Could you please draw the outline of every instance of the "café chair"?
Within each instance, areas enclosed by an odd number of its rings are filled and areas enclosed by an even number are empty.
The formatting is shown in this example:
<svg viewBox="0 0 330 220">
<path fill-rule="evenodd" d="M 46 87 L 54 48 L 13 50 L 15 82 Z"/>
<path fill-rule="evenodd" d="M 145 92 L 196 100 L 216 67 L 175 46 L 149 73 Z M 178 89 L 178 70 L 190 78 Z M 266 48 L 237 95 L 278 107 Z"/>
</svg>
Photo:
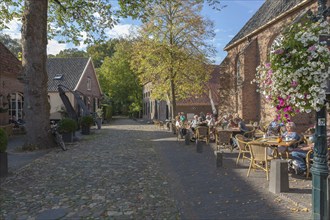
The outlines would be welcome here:
<svg viewBox="0 0 330 220">
<path fill-rule="evenodd" d="M 239 153 L 236 161 L 236 165 L 237 165 L 242 154 L 242 161 L 244 161 L 244 159 L 248 159 L 251 160 L 250 151 L 248 145 L 248 143 L 246 139 L 243 135 L 239 134 L 238 133 L 235 137 L 237 142 Z M 250 156 L 247 156 L 248 155 Z"/>
<path fill-rule="evenodd" d="M 256 131 L 254 127 L 252 130 L 245 132 L 244 132 L 243 136 L 251 140 L 253 139 L 255 135 L 255 131 Z"/>
<path fill-rule="evenodd" d="M 209 143 L 210 137 L 209 132 L 209 128 L 206 126 L 198 126 L 196 129 L 196 140 L 202 141 L 205 140 L 208 145 Z"/>
<path fill-rule="evenodd" d="M 250 151 L 251 157 L 250 163 L 247 175 L 249 177 L 251 169 L 253 168 L 257 169 L 258 168 L 266 172 L 266 177 L 268 181 L 269 179 L 269 171 L 270 163 L 269 163 L 273 158 L 268 155 L 267 147 L 268 146 L 263 143 L 253 142 L 249 142 L 248 145 Z"/>
<path fill-rule="evenodd" d="M 229 148 L 232 153 L 233 149 L 233 146 L 231 145 L 232 133 L 228 132 L 218 132 L 220 131 L 216 132 L 216 142 L 217 148 L 220 148 L 222 146 L 224 148 Z"/>
</svg>

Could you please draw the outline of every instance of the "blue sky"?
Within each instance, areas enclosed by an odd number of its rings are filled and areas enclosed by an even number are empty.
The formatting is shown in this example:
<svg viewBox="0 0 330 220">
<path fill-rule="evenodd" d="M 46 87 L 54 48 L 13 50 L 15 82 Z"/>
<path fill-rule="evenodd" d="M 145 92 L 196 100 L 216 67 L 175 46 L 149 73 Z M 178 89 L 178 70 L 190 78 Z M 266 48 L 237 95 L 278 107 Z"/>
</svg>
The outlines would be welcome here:
<svg viewBox="0 0 330 220">
<path fill-rule="evenodd" d="M 220 11 L 213 10 L 209 8 L 204 8 L 203 14 L 215 23 L 215 28 L 216 36 L 214 40 L 214 46 L 216 47 L 217 53 L 215 58 L 216 64 L 220 64 L 225 57 L 227 53 L 223 49 L 227 44 L 239 31 L 245 24 L 255 13 L 261 6 L 266 0 L 222 0 L 221 2 L 228 6 Z"/>
<path fill-rule="evenodd" d="M 203 10 L 203 15 L 214 22 L 216 35 L 213 41 L 215 47 L 217 52 L 216 57 L 213 58 L 216 64 L 220 64 L 225 57 L 226 53 L 223 49 L 225 46 L 236 34 L 253 15 L 260 7 L 266 0 L 220 0 L 224 4 L 228 6 L 220 11 L 213 10 L 209 7 L 205 7 Z M 111 30 L 108 31 L 108 35 L 113 38 L 130 34 L 128 30 L 139 22 L 133 22 L 129 19 L 123 19 L 120 23 Z M 48 41 L 48 50 L 47 50 L 49 54 L 57 54 L 61 50 L 74 47 L 72 44 L 59 44 L 55 39 Z M 14 38 L 20 38 L 20 23 L 16 21 L 12 21 L 9 25 L 11 29 L 3 31 L 3 32 L 10 35 Z M 76 48 L 83 50 L 86 49 L 86 45 L 81 45 Z"/>
</svg>

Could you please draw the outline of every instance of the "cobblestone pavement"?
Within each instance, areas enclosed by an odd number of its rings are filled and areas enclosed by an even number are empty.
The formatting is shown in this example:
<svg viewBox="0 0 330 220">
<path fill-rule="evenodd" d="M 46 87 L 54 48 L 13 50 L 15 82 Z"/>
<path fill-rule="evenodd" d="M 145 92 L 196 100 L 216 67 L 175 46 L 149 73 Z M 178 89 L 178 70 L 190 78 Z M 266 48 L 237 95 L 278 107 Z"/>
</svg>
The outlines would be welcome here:
<svg viewBox="0 0 330 220">
<path fill-rule="evenodd" d="M 127 119 L 118 119 L 99 130 L 93 130 L 93 135 L 85 136 L 77 144 L 70 146 L 69 151 L 62 151 L 55 149 L 16 171 L 1 182 L 0 197 L 0 219 L 178 219 L 309 219 L 311 213 L 302 209 L 294 203 L 268 192 L 264 172 L 252 172 L 251 176 L 247 178 L 245 164 L 236 167 L 234 161 L 237 154 L 232 153 L 224 154 L 224 166 L 220 168 L 215 167 L 215 159 L 212 148 L 204 144 L 204 153 L 197 153 L 195 144 L 185 145 L 181 139 L 178 143 L 173 134 L 164 130 L 160 130 L 151 125 L 140 123 Z"/>
</svg>

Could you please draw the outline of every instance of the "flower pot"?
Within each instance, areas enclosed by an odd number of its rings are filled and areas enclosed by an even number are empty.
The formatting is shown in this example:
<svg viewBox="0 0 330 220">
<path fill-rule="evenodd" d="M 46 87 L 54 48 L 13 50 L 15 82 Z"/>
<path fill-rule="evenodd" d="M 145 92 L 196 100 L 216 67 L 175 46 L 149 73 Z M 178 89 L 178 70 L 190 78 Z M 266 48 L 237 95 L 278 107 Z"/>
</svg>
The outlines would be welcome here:
<svg viewBox="0 0 330 220">
<path fill-rule="evenodd" d="M 8 173 L 8 156 L 7 152 L 0 152 L 0 177 L 3 177 L 7 175 Z"/>
<path fill-rule="evenodd" d="M 90 126 L 86 126 L 82 125 L 81 128 L 81 134 L 85 135 L 89 135 L 90 133 Z"/>
</svg>

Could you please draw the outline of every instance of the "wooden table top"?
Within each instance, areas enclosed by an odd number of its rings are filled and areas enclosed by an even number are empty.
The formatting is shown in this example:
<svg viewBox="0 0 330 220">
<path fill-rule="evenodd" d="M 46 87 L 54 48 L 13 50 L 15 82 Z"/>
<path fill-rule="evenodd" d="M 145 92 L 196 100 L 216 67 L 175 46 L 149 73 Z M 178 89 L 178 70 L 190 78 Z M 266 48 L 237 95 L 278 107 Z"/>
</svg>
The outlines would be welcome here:
<svg viewBox="0 0 330 220">
<path fill-rule="evenodd" d="M 278 137 L 274 136 L 270 137 L 261 138 L 253 141 L 252 140 L 252 144 L 253 142 L 260 143 L 264 143 L 268 145 L 277 146 L 289 146 L 296 142 L 296 140 L 289 140 L 287 141 L 283 140 L 280 142 L 278 142 Z"/>
</svg>

